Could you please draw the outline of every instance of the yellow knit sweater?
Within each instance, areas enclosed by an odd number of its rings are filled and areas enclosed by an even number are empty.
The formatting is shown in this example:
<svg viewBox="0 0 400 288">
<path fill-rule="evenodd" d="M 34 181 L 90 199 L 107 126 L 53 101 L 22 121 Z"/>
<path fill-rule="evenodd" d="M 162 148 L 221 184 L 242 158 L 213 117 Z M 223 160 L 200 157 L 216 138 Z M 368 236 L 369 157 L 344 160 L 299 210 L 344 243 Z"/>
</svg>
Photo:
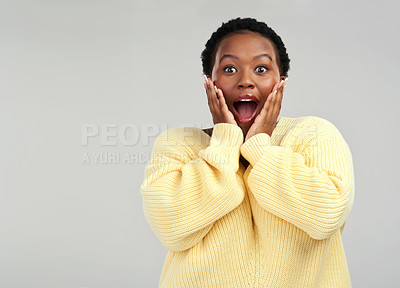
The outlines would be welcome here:
<svg viewBox="0 0 400 288">
<path fill-rule="evenodd" d="M 146 219 L 164 246 L 169 249 L 161 276 L 159 287 L 236 287 L 297 287 L 352 287 L 341 237 L 345 222 L 354 202 L 354 177 L 352 157 L 349 147 L 336 127 L 330 121 L 314 116 L 296 118 L 281 117 L 271 136 L 265 133 L 256 134 L 244 143 L 243 133 L 238 126 L 225 123 L 215 124 L 211 138 L 199 128 L 171 128 L 160 134 L 155 142 L 151 158 L 145 170 L 145 178 L 141 188 Z M 239 161 L 241 154 L 250 164 L 247 168 Z"/>
</svg>

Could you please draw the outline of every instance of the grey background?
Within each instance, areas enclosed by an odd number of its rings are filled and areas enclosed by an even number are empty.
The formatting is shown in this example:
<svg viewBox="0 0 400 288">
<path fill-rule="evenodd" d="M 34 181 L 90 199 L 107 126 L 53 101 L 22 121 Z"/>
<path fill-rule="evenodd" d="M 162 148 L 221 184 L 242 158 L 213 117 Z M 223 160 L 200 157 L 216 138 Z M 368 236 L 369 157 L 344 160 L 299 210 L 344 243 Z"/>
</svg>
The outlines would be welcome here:
<svg viewBox="0 0 400 288">
<path fill-rule="evenodd" d="M 327 119 L 336 125 L 350 146 L 354 160 L 356 191 L 355 203 L 344 232 L 343 240 L 354 287 L 398 287 L 399 249 L 398 175 L 399 171 L 399 99 L 397 91 L 399 59 L 399 5 L 394 1 L 153 1 L 85 1 L 34 1 L 8 0 L 0 3 L 0 287 L 157 287 L 166 252 L 144 219 L 140 190 L 146 162 L 156 135 L 168 127 L 186 126 L 209 127 L 212 123 L 204 91 L 200 55 L 206 41 L 221 23 L 233 18 L 250 16 L 266 22 L 283 38 L 292 61 L 286 90 L 280 115 L 291 117 L 314 115 Z M 107 159 L 102 163 L 83 163 L 83 156 L 120 154 L 119 164 Z M 127 129 L 126 139 L 139 134 L 137 143 L 130 145 L 122 143 L 118 128 L 134 124 L 140 134 Z M 94 125 L 100 129 L 99 135 L 90 138 L 87 145 L 82 144 L 82 125 Z M 115 125 L 109 131 L 115 135 L 108 138 L 100 131 L 108 125 Z M 131 163 L 121 162 L 127 153 L 139 158 Z"/>
</svg>

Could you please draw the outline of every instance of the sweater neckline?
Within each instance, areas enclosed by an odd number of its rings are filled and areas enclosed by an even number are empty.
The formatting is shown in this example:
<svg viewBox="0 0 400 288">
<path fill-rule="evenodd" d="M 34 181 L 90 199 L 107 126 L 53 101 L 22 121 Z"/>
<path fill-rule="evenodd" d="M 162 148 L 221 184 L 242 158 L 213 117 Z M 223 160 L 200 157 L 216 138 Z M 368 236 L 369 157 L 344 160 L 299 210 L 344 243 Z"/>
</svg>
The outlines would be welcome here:
<svg viewBox="0 0 400 288">
<path fill-rule="evenodd" d="M 281 127 L 283 127 L 286 122 L 286 120 L 289 118 L 282 116 L 278 118 L 278 120 L 272 133 L 270 137 L 272 138 L 274 135 L 276 130 L 280 128 Z M 210 128 L 200 129 L 211 138 L 211 136 L 213 131 L 213 127 Z M 278 124 L 279 122 L 279 126 Z"/>
</svg>

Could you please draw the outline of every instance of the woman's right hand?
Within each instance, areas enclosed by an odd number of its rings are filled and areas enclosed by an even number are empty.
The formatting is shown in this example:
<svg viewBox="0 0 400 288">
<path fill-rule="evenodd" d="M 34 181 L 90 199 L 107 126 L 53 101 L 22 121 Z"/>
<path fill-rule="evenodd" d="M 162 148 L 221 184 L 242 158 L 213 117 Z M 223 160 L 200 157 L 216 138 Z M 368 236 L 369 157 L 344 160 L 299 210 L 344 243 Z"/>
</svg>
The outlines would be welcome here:
<svg viewBox="0 0 400 288">
<path fill-rule="evenodd" d="M 204 86 L 205 87 L 208 100 L 208 104 L 213 118 L 214 125 L 220 123 L 228 123 L 232 124 L 237 125 L 237 124 L 231 111 L 228 109 L 222 90 L 216 87 L 212 81 L 204 74 L 205 79 Z"/>
</svg>

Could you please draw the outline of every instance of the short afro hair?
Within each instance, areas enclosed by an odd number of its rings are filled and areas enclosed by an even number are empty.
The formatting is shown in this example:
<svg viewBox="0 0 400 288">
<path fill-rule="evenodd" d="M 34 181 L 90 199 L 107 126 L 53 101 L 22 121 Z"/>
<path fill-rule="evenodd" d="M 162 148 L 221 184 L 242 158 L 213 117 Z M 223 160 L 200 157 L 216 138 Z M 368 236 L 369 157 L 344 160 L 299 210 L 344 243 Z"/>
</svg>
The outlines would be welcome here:
<svg viewBox="0 0 400 288">
<path fill-rule="evenodd" d="M 278 56 L 278 63 L 280 75 L 281 76 L 287 77 L 290 66 L 290 60 L 286 50 L 286 48 L 280 36 L 277 35 L 274 30 L 269 27 L 266 23 L 260 22 L 253 18 L 239 18 L 229 20 L 228 22 L 224 23 L 214 32 L 212 34 L 210 38 L 207 42 L 204 49 L 201 54 L 201 58 L 204 75 L 211 76 L 213 65 L 213 59 L 215 56 L 217 46 L 226 35 L 233 33 L 240 33 L 240 30 L 247 30 L 258 33 L 271 41 L 275 46 Z"/>
</svg>

